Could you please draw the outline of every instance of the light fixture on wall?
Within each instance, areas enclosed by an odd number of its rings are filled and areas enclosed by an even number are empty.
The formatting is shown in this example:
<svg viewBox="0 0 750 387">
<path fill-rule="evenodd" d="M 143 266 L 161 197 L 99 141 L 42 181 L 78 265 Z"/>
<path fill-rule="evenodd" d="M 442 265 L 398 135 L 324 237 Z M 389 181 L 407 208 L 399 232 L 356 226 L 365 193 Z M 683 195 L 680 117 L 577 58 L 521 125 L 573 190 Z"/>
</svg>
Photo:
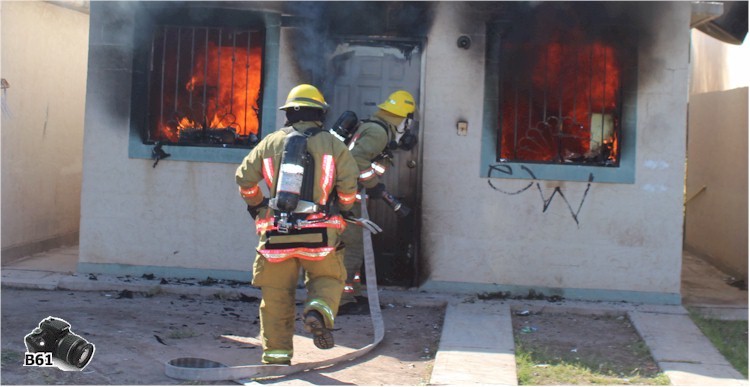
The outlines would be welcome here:
<svg viewBox="0 0 750 387">
<path fill-rule="evenodd" d="M 464 120 L 459 120 L 457 123 L 457 134 L 460 136 L 466 136 L 468 133 L 468 122 Z"/>
<path fill-rule="evenodd" d="M 469 49 L 471 45 L 471 40 L 469 36 L 463 35 L 458 38 L 457 42 L 457 46 L 460 48 L 465 49 Z"/>
</svg>

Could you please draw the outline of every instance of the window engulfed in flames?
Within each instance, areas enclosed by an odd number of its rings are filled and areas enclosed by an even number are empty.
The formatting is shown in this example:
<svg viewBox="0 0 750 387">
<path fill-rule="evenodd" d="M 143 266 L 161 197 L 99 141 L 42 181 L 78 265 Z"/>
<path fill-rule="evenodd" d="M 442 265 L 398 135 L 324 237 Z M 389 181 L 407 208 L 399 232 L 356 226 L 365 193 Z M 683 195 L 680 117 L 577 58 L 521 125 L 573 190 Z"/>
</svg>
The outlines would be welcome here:
<svg viewBox="0 0 750 387">
<path fill-rule="evenodd" d="M 261 32 L 226 28 L 180 27 L 164 26 L 156 30 L 152 44 L 149 83 L 149 121 L 148 140 L 185 145 L 216 145 L 247 146 L 256 141 L 259 127 L 259 99 L 261 94 L 262 56 L 263 37 Z"/>
<path fill-rule="evenodd" d="M 619 156 L 621 132 L 621 67 L 617 51 L 613 45 L 602 41 L 590 40 L 583 42 L 574 38 L 572 34 L 562 34 L 543 43 L 506 42 L 502 48 L 504 62 L 500 88 L 501 88 L 499 159 L 505 161 L 583 164 L 601 166 L 619 166 Z"/>
</svg>

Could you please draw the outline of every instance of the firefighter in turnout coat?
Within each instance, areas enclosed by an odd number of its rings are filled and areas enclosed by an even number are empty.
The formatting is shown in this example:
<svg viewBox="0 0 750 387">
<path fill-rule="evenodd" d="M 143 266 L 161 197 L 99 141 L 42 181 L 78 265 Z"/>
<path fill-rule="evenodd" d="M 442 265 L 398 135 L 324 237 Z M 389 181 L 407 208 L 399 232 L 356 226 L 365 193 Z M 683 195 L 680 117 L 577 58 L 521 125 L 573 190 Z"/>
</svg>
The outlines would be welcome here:
<svg viewBox="0 0 750 387">
<path fill-rule="evenodd" d="M 367 197 L 376 199 L 381 198 L 385 189 L 384 184 L 380 183 L 380 177 L 386 172 L 389 162 L 388 157 L 383 157 L 389 150 L 398 147 L 409 149 L 399 142 L 401 136 L 406 130 L 399 129 L 407 118 L 411 118 L 415 109 L 415 100 L 411 94 L 403 90 L 398 90 L 390 95 L 385 101 L 378 106 L 378 110 L 367 120 L 361 122 L 354 133 L 349 142 L 349 149 L 356 162 L 359 169 L 358 185 L 366 189 Z M 345 287 L 342 296 L 339 314 L 366 314 L 369 310 L 368 299 L 361 296 L 360 272 L 364 257 L 363 238 L 361 229 L 352 227 L 344 231 L 343 240 L 345 245 L 344 256 L 344 262 L 347 272 Z M 361 217 L 361 210 L 359 205 L 355 205 L 352 211 L 356 217 Z"/>
<path fill-rule="evenodd" d="M 334 345 L 332 332 L 346 275 L 341 256 L 337 251 L 346 223 L 335 207 L 348 211 L 354 204 L 359 171 L 353 158 L 344 144 L 329 133 L 320 129 L 328 106 L 320 92 L 313 86 L 304 84 L 291 89 L 285 105 L 279 108 L 287 113 L 287 126 L 267 136 L 254 147 L 235 172 L 240 193 L 255 221 L 259 242 L 253 268 L 252 284 L 261 288 L 260 321 L 264 364 L 290 364 L 293 354 L 293 340 L 295 320 L 295 293 L 300 267 L 306 271 L 307 300 L 304 305 L 303 316 L 305 331 L 312 333 L 314 343 L 318 348 L 327 349 Z M 292 141 L 301 141 L 305 162 L 292 163 Z M 271 199 L 265 199 L 258 184 L 263 180 L 268 185 Z M 298 199 L 290 205 L 290 200 L 296 194 Z"/>
</svg>

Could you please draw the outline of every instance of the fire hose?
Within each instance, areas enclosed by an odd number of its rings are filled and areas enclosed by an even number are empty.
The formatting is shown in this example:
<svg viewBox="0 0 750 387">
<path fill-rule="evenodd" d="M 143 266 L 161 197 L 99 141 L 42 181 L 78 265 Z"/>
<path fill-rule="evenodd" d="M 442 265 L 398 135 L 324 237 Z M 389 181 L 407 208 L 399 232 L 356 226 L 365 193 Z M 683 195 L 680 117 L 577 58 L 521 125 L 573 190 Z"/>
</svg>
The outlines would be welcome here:
<svg viewBox="0 0 750 387">
<path fill-rule="evenodd" d="M 371 234 L 367 228 L 363 227 L 364 262 L 367 281 L 366 286 L 374 335 L 373 342 L 364 347 L 327 360 L 294 364 L 290 366 L 280 365 L 253 365 L 227 366 L 221 363 L 206 359 L 186 357 L 171 360 L 165 364 L 165 375 L 176 379 L 198 381 L 219 381 L 232 380 L 244 385 L 248 380 L 265 377 L 285 376 L 304 371 L 331 366 L 344 361 L 350 361 L 368 353 L 380 343 L 384 336 L 384 328 L 377 287 L 377 282 Z M 365 200 L 361 200 L 362 218 L 369 219 Z M 365 191 L 362 189 L 361 195 L 365 198 Z"/>
</svg>

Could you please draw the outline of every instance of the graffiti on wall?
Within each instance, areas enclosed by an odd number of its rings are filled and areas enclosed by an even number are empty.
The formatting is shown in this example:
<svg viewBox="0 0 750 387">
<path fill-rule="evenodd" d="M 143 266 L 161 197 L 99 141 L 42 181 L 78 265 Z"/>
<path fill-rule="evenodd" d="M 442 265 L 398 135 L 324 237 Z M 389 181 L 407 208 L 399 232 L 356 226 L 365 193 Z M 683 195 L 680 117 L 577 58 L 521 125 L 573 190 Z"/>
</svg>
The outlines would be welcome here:
<svg viewBox="0 0 750 387">
<path fill-rule="evenodd" d="M 559 196 L 566 205 L 571 215 L 577 226 L 580 226 L 579 219 L 579 215 L 585 202 L 594 178 L 592 173 L 589 174 L 587 186 L 581 198 L 576 207 L 570 202 L 563 191 L 559 186 L 554 188 L 553 192 L 547 197 L 541 187 L 541 186 L 532 170 L 525 165 L 521 165 L 519 174 L 526 175 L 522 177 L 518 176 L 511 165 L 498 164 L 489 166 L 487 177 L 489 186 L 493 189 L 504 194 L 513 196 L 525 192 L 535 186 L 540 195 L 543 206 L 543 213 L 546 213 L 555 197 Z M 531 178 L 532 180 L 524 187 L 517 190 L 506 190 L 500 187 L 497 183 L 493 183 L 493 178 L 499 175 L 506 177 L 516 176 L 520 178 Z"/>
</svg>

